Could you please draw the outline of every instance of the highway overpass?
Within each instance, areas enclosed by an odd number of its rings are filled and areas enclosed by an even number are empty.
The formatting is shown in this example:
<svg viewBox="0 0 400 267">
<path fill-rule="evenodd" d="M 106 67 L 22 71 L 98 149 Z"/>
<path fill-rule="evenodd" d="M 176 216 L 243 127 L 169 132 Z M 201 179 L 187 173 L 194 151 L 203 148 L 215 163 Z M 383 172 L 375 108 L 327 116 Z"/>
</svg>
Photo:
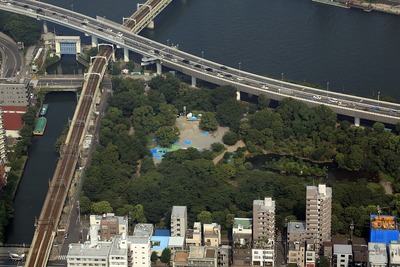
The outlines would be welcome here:
<svg viewBox="0 0 400 267">
<path fill-rule="evenodd" d="M 219 63 L 207 60 L 137 35 L 132 28 L 105 19 L 101 17 L 93 18 L 76 12 L 38 1 L 22 0 L 3 0 L 0 4 L 0 9 L 32 17 L 39 20 L 48 21 L 74 29 L 92 37 L 92 44 L 97 46 L 97 40 L 100 39 L 124 49 L 125 60 L 129 50 L 147 57 L 157 58 L 157 73 L 161 74 L 163 66 L 176 70 L 192 77 L 192 85 L 196 86 L 196 80 L 199 79 L 219 85 L 231 85 L 236 87 L 239 91 L 255 95 L 265 94 L 270 98 L 278 101 L 284 98 L 289 97 L 302 101 L 310 106 L 314 106 L 323 104 L 328 106 L 337 113 L 355 118 L 355 125 L 359 124 L 360 118 L 390 124 L 400 123 L 400 104 L 384 102 L 377 99 L 371 99 L 312 88 L 262 76 L 229 67 L 223 66 Z"/>
</svg>

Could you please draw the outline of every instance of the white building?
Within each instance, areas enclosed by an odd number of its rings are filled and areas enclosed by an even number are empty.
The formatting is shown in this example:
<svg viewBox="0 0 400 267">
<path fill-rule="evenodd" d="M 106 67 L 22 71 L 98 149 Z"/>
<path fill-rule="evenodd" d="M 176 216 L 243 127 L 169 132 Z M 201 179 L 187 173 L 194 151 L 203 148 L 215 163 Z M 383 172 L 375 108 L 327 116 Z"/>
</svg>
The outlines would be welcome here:
<svg viewBox="0 0 400 267">
<path fill-rule="evenodd" d="M 352 263 L 352 246 L 350 245 L 338 244 L 334 244 L 333 247 L 333 266 L 336 267 L 347 267 L 351 265 Z"/>
<path fill-rule="evenodd" d="M 125 234 L 116 236 L 110 241 L 99 241 L 98 229 L 99 225 L 93 224 L 90 229 L 90 241 L 86 242 L 83 244 L 70 244 L 67 259 L 67 267 L 84 266 L 119 267 L 150 267 L 151 245 L 150 239 L 152 234 L 153 228 L 152 224 L 138 224 L 135 228 L 134 235 L 126 237 Z"/>
<path fill-rule="evenodd" d="M 254 244 L 252 251 L 252 265 L 255 266 L 275 266 L 275 257 L 276 259 L 274 240 L 270 239 L 268 241 L 260 240 L 256 241 Z"/>
<path fill-rule="evenodd" d="M 4 163 L 7 162 L 7 150 L 6 135 L 6 131 L 4 126 L 4 122 L 3 111 L 1 104 L 0 107 L 0 162 Z"/>
<path fill-rule="evenodd" d="M 185 237 L 187 229 L 187 207 L 185 206 L 173 206 L 171 216 L 171 236 L 173 237 L 177 236 L 181 236 Z"/>
<path fill-rule="evenodd" d="M 368 266 L 371 267 L 386 267 L 388 263 L 388 259 L 387 255 L 386 244 L 384 243 L 379 243 L 369 242 L 368 245 Z"/>
<path fill-rule="evenodd" d="M 25 107 L 29 105 L 31 97 L 30 96 L 30 79 L 25 79 L 14 78 L 6 80 L 0 80 L 0 97 L 1 101 L 4 106 L 23 106 Z"/>
<path fill-rule="evenodd" d="M 391 243 L 388 245 L 389 255 L 389 267 L 400 267 L 400 244 L 398 243 Z"/>
<path fill-rule="evenodd" d="M 93 226 L 95 225 L 98 226 L 99 232 L 99 236 L 100 240 L 108 240 L 112 239 L 115 235 L 128 235 L 128 221 L 127 217 L 117 216 L 113 213 L 108 213 L 103 215 L 90 215 L 90 225 Z"/>
</svg>

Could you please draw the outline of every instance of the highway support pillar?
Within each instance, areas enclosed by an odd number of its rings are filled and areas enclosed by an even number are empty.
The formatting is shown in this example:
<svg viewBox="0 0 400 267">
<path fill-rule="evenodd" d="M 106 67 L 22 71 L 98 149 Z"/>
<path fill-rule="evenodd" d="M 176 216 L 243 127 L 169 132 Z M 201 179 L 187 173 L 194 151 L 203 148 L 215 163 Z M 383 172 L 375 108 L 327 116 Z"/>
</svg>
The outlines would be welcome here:
<svg viewBox="0 0 400 267">
<path fill-rule="evenodd" d="M 155 25 L 153 20 L 149 22 L 147 26 L 148 29 L 154 29 Z"/>
<path fill-rule="evenodd" d="M 358 117 L 354 117 L 354 124 L 356 127 L 360 126 L 360 118 Z"/>
<path fill-rule="evenodd" d="M 94 36 L 91 37 L 92 47 L 97 47 L 98 45 L 98 38 Z"/>
<path fill-rule="evenodd" d="M 192 76 L 191 79 L 191 85 L 192 87 L 196 87 L 197 80 L 196 77 Z"/>
<path fill-rule="evenodd" d="M 124 48 L 124 62 L 128 62 L 129 60 L 129 50 L 126 48 Z"/>
<path fill-rule="evenodd" d="M 241 100 L 241 96 L 240 91 L 237 91 L 236 94 L 236 100 L 239 101 Z"/>
<path fill-rule="evenodd" d="M 161 75 L 162 73 L 162 66 L 160 62 L 158 62 L 157 61 L 156 66 L 157 75 Z"/>
<path fill-rule="evenodd" d="M 43 33 L 48 33 L 48 30 L 47 21 L 43 21 Z"/>
</svg>

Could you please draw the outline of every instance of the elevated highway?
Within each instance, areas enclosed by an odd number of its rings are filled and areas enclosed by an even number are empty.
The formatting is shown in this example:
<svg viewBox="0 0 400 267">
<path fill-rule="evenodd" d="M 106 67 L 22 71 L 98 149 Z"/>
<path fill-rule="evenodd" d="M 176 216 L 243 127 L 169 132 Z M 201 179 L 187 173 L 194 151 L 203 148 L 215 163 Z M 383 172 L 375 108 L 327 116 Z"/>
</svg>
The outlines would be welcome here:
<svg viewBox="0 0 400 267">
<path fill-rule="evenodd" d="M 377 99 L 371 99 L 298 85 L 258 75 L 229 67 L 223 66 L 219 63 L 204 59 L 143 37 L 133 33 L 130 27 L 100 18 L 93 18 L 75 12 L 38 1 L 24 0 L 3 0 L 9 2 L 0 2 L 0 9 L 33 17 L 40 20 L 49 21 L 77 30 L 93 37 L 101 39 L 127 51 L 131 51 L 150 58 L 157 57 L 157 73 L 161 74 L 163 66 L 179 71 L 192 77 L 192 85 L 196 86 L 196 78 L 219 85 L 234 85 L 239 91 L 255 95 L 266 94 L 270 99 L 279 100 L 289 97 L 302 101 L 311 106 L 324 104 L 330 107 L 337 113 L 355 118 L 355 124 L 359 124 L 360 119 L 364 119 L 391 124 L 400 123 L 400 104 L 384 102 Z"/>
<path fill-rule="evenodd" d="M 28 267 L 44 267 L 47 263 L 62 211 L 75 170 L 80 152 L 80 146 L 83 140 L 86 129 L 95 103 L 94 99 L 99 92 L 98 88 L 101 81 L 102 76 L 106 70 L 108 61 L 112 53 L 112 49 L 108 48 L 103 48 L 99 54 L 104 58 L 96 58 L 90 68 L 76 109 L 74 115 L 66 141 L 64 145 L 54 174 L 39 218 L 37 221 L 34 236 L 29 254 L 25 266 Z"/>
</svg>

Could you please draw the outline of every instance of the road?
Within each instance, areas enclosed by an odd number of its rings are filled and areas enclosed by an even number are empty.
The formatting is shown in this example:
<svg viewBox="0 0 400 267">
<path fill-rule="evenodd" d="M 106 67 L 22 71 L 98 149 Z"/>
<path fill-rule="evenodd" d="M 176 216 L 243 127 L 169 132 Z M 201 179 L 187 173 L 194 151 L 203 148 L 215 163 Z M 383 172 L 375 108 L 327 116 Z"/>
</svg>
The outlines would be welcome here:
<svg viewBox="0 0 400 267">
<path fill-rule="evenodd" d="M 2 67 L 0 71 L 0 77 L 8 78 L 16 75 L 17 73 L 20 69 L 23 64 L 23 56 L 22 52 L 20 52 L 16 43 L 9 37 L 2 33 L 0 33 L 0 49 L 2 53 L 3 61 Z"/>
</svg>

